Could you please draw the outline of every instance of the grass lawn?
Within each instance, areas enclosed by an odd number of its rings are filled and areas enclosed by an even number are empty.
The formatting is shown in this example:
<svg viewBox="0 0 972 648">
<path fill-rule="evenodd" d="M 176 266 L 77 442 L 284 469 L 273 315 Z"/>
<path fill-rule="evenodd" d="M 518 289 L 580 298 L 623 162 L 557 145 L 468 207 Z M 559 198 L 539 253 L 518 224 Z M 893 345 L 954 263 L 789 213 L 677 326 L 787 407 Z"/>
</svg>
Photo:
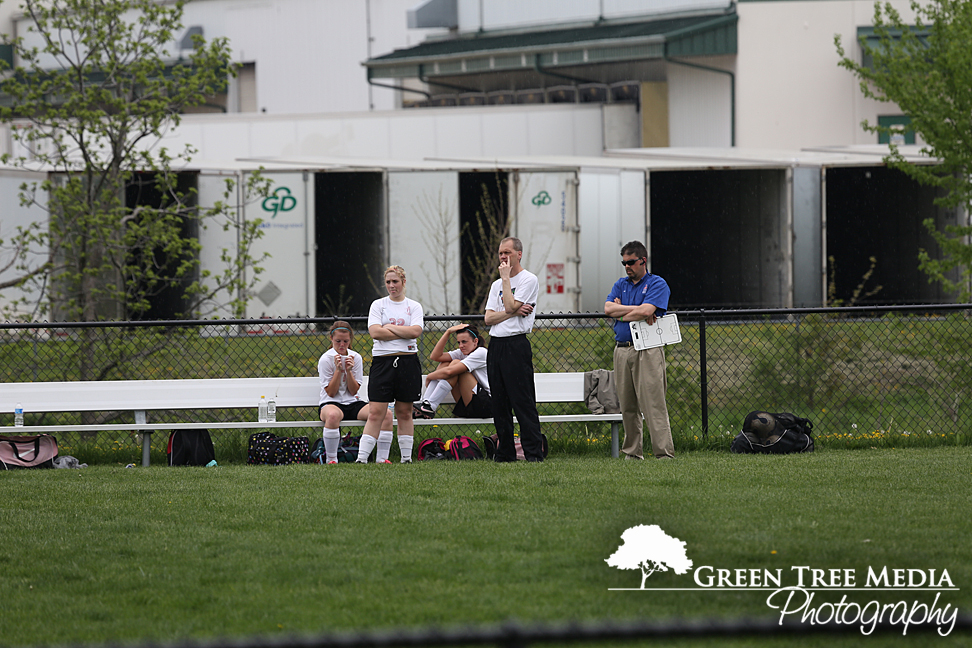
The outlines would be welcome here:
<svg viewBox="0 0 972 648">
<path fill-rule="evenodd" d="M 0 645 L 14 646 L 266 636 L 501 622 L 761 617 L 778 618 L 766 605 L 767 591 L 718 591 L 696 588 L 692 574 L 656 573 L 647 578 L 648 588 L 694 588 L 690 591 L 629 591 L 640 585 L 640 573 L 606 565 L 628 527 L 654 524 L 683 541 L 695 568 L 783 570 L 784 586 L 796 583 L 791 566 L 855 571 L 860 587 L 869 568 L 946 570 L 958 591 L 943 592 L 939 601 L 966 615 L 972 606 L 972 447 L 955 447 L 840 451 L 824 449 L 808 456 L 740 456 L 704 451 L 682 453 L 673 461 L 626 462 L 602 457 L 553 455 L 545 464 L 499 465 L 487 462 L 265 467 L 229 465 L 212 468 L 125 468 L 103 465 L 80 470 L 17 471 L 0 474 L 0 520 L 5 536 L 0 552 Z M 845 636 L 718 641 L 719 646 L 965 646 L 970 635 L 899 634 L 865 637 L 855 630 Z M 935 593 L 855 591 L 846 596 L 860 603 L 931 602 Z M 817 601 L 838 602 L 842 593 L 816 592 Z M 711 645 L 689 639 L 664 645 Z"/>
</svg>

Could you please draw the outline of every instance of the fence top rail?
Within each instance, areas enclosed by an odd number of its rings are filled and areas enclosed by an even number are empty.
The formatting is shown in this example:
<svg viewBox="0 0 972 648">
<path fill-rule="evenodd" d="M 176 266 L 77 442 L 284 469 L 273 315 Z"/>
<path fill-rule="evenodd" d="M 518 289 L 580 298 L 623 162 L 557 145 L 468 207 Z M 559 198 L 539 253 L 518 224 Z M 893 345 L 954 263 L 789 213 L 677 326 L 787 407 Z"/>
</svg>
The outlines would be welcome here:
<svg viewBox="0 0 972 648">
<path fill-rule="evenodd" d="M 754 638 L 859 635 L 861 626 L 833 620 L 811 624 L 789 619 L 781 621 L 770 618 L 743 618 L 731 619 L 711 618 L 677 619 L 661 621 L 622 621 L 612 620 L 564 623 L 518 623 L 513 621 L 487 626 L 407 628 L 335 633 L 330 635 L 275 637 L 260 636 L 233 640 L 221 639 L 202 641 L 145 642 L 128 644 L 129 648 L 243 648 L 375 648 L 405 648 L 459 646 L 479 646 L 520 647 L 558 643 L 584 644 L 592 642 L 621 641 L 642 642 L 667 638 L 750 637 Z M 968 634 L 972 628 L 972 615 L 959 613 L 950 631 L 960 635 Z M 874 625 L 873 632 L 879 635 L 900 634 L 902 624 L 880 619 Z M 908 631 L 926 635 L 938 632 L 942 626 L 929 622 L 908 626 Z M 75 644 L 69 648 L 91 648 L 82 644 Z"/>
<path fill-rule="evenodd" d="M 302 324 L 306 325 L 329 324 L 341 319 L 354 323 L 366 323 L 368 318 L 364 316 L 329 316 L 325 317 L 294 317 L 239 319 L 116 321 L 85 321 L 0 322 L 0 330 L 33 329 L 54 329 L 142 327 L 179 328 L 188 327 L 256 326 L 284 324 Z M 972 304 L 927 304 L 883 306 L 821 307 L 754 309 L 697 309 L 689 310 L 669 309 L 684 318 L 700 318 L 721 319 L 739 317 L 754 317 L 772 315 L 823 314 L 868 314 L 902 312 L 944 312 L 972 310 Z M 604 319 L 608 317 L 602 312 L 583 312 L 579 313 L 536 313 L 536 320 L 563 320 Z M 424 319 L 431 322 L 480 321 L 484 319 L 484 314 L 457 314 L 453 315 L 427 315 Z"/>
</svg>

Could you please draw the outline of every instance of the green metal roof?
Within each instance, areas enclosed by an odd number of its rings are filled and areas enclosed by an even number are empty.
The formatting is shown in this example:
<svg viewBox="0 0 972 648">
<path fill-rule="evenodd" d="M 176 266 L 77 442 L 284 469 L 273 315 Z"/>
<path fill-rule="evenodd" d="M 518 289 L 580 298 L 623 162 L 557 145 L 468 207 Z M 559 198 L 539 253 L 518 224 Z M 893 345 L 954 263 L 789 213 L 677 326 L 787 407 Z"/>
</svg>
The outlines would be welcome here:
<svg viewBox="0 0 972 648">
<path fill-rule="evenodd" d="M 369 78 L 396 78 L 474 74 L 533 68 L 536 62 L 545 67 L 570 66 L 661 58 L 668 56 L 705 56 L 737 53 L 736 29 L 737 16 L 734 12 L 712 15 L 662 19 L 640 22 L 595 25 L 562 29 L 502 34 L 476 33 L 454 39 L 427 41 L 414 47 L 397 51 L 365 61 Z"/>
<path fill-rule="evenodd" d="M 863 26 L 857 28 L 858 41 L 864 41 L 867 47 L 862 49 L 862 63 L 865 67 L 872 68 L 874 67 L 871 51 L 884 52 L 884 44 L 873 26 Z M 914 34 L 925 47 L 928 47 L 928 40 L 930 32 L 927 28 L 919 29 L 915 26 L 910 25 L 906 28 Z M 894 29 L 890 29 L 886 31 L 888 35 L 893 41 L 900 41 L 902 34 L 902 30 Z"/>
</svg>

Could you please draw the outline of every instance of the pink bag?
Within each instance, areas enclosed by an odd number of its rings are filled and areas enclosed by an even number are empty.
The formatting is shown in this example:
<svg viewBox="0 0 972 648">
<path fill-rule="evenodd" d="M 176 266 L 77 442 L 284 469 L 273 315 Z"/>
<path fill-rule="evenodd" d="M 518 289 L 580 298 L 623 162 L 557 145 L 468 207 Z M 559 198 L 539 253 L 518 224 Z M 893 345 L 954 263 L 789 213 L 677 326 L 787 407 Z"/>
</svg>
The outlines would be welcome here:
<svg viewBox="0 0 972 648">
<path fill-rule="evenodd" d="M 0 435 L 0 468 L 5 469 L 32 468 L 54 468 L 54 459 L 58 456 L 57 440 L 51 435 L 45 434 L 31 436 L 14 436 Z"/>
</svg>

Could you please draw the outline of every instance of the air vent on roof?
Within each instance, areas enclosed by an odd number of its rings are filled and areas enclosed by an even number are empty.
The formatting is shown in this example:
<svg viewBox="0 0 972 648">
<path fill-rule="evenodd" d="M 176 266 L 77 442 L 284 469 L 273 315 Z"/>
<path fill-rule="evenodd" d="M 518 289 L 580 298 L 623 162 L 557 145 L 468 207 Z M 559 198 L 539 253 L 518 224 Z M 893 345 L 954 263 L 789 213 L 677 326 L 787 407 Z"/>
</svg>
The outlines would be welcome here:
<svg viewBox="0 0 972 648">
<path fill-rule="evenodd" d="M 531 90 L 520 90 L 515 93 L 515 99 L 517 104 L 540 104 L 544 103 L 544 92 L 540 89 L 533 89 Z"/>
<path fill-rule="evenodd" d="M 640 82 L 636 81 L 624 81 L 611 84 L 612 101 L 638 101 L 640 96 Z"/>
<path fill-rule="evenodd" d="M 191 50 L 195 49 L 193 38 L 195 36 L 204 36 L 204 31 L 202 26 L 196 25 L 189 27 L 183 36 L 180 42 L 180 50 Z"/>
<path fill-rule="evenodd" d="M 458 17 L 457 0 L 428 0 L 419 6 L 407 11 L 407 25 L 409 29 L 430 28 L 443 28 L 454 29 L 458 28 Z"/>
<path fill-rule="evenodd" d="M 487 98 L 485 93 L 460 93 L 458 96 L 458 104 L 461 106 L 481 106 L 486 104 L 486 100 Z"/>
<path fill-rule="evenodd" d="M 546 99 L 547 103 L 575 103 L 577 99 L 577 88 L 573 86 L 555 86 L 547 89 Z"/>
<path fill-rule="evenodd" d="M 491 105 L 510 105 L 515 103 L 515 96 L 513 91 L 507 90 L 501 90 L 487 93 L 487 102 Z"/>
<path fill-rule="evenodd" d="M 454 94 L 441 94 L 439 95 L 433 95 L 429 101 L 429 106 L 437 107 L 452 106 L 457 106 L 457 96 Z"/>
<path fill-rule="evenodd" d="M 610 96 L 610 89 L 608 85 L 596 83 L 578 85 L 578 91 L 580 95 L 580 101 L 584 103 L 603 103 L 608 101 Z"/>
</svg>

